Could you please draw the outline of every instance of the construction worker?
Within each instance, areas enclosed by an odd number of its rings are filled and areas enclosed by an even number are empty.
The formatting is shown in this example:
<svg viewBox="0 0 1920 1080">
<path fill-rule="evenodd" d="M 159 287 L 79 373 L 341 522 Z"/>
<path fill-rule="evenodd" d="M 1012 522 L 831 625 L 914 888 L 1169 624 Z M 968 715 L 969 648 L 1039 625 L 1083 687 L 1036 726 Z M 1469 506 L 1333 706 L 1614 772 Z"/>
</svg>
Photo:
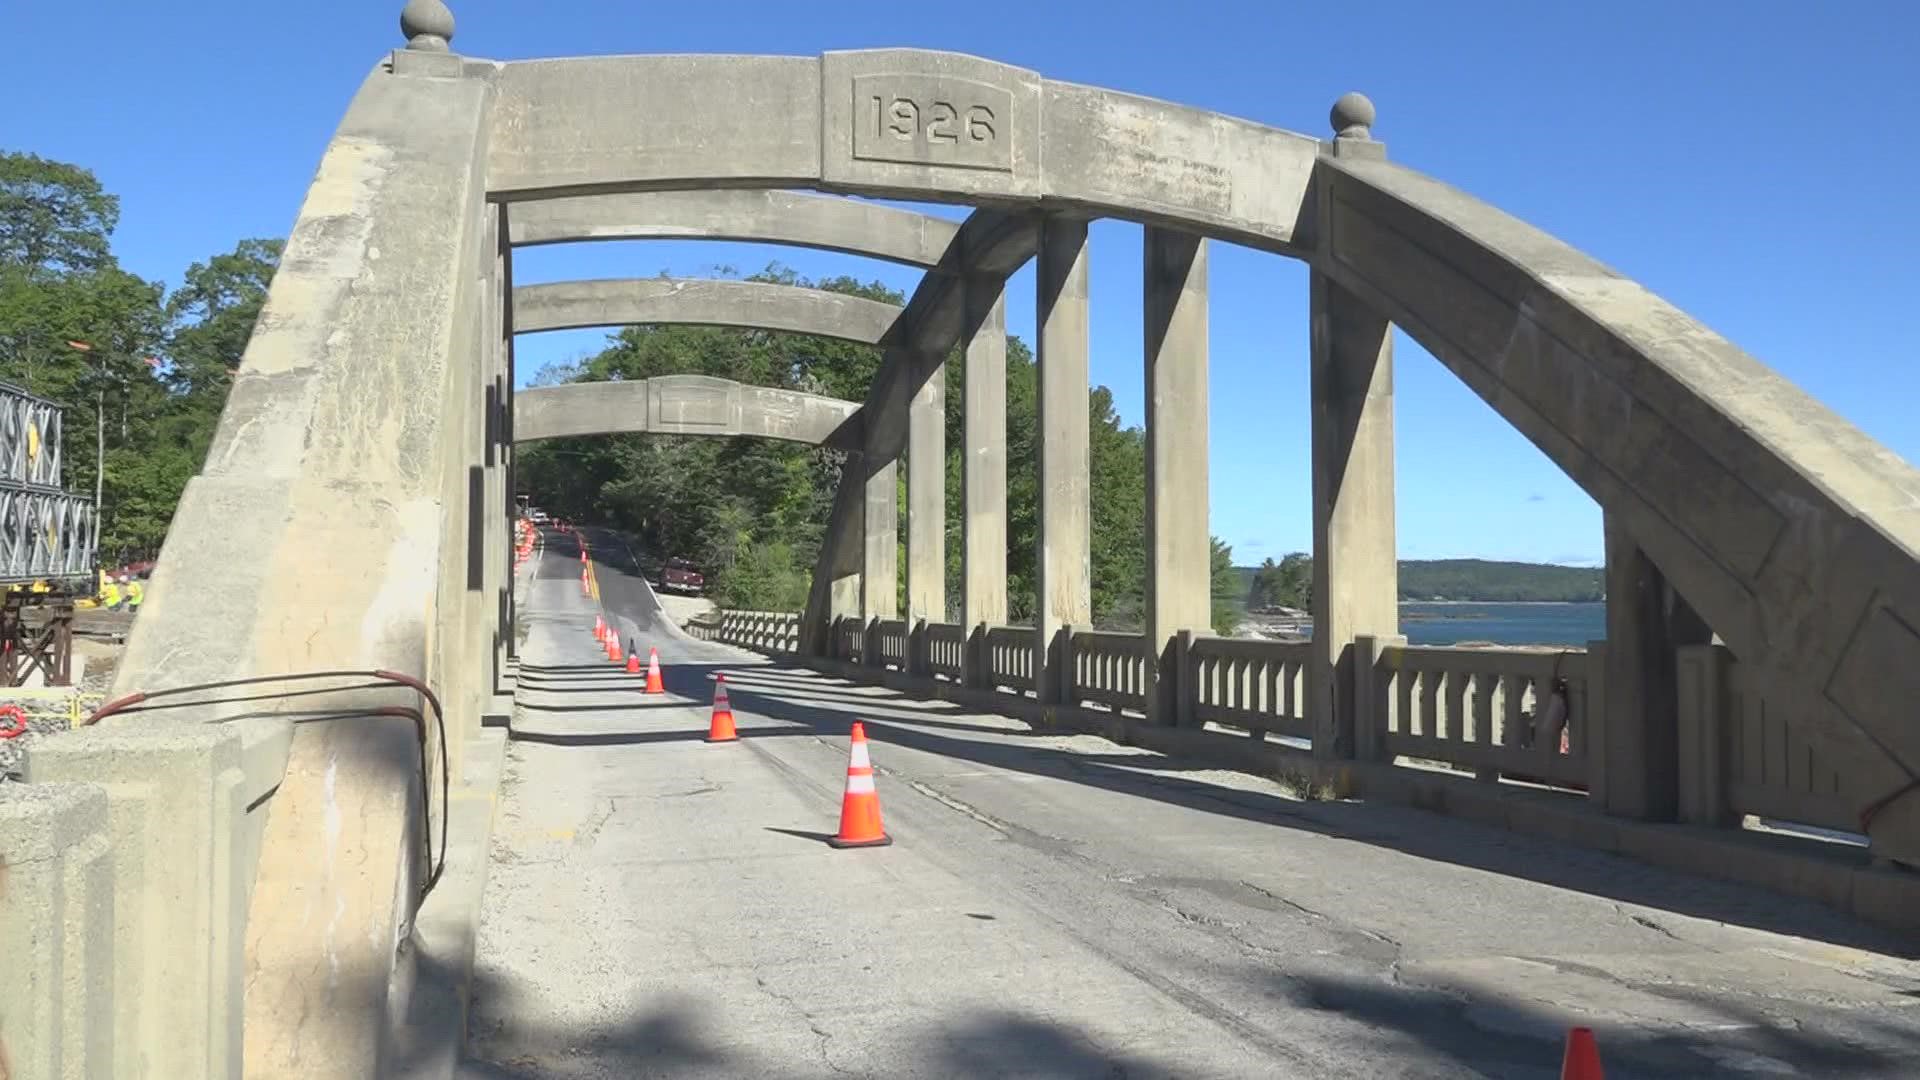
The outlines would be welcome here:
<svg viewBox="0 0 1920 1080">
<path fill-rule="evenodd" d="M 100 593 L 100 600 L 101 606 L 110 610 L 118 610 L 122 601 L 122 595 L 117 582 L 114 578 L 103 574 L 103 578 Z"/>
<path fill-rule="evenodd" d="M 144 599 L 144 587 L 140 578 L 131 578 L 128 582 L 127 586 L 129 610 L 137 613 Z"/>
</svg>

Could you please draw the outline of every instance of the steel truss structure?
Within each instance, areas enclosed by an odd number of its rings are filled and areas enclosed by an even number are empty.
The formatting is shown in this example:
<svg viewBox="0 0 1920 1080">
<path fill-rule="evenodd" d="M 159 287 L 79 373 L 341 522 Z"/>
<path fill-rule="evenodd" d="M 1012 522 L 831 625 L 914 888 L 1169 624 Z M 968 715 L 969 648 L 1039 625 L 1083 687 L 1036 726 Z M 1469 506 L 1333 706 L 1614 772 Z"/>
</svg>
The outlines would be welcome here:
<svg viewBox="0 0 1920 1080">
<path fill-rule="evenodd" d="M 62 474 L 62 410 L 55 403 L 32 395 L 14 386 L 0 383 L 0 482 L 51 490 L 60 489 Z"/>
<path fill-rule="evenodd" d="M 97 540 L 97 521 L 93 501 L 64 492 L 27 489 L 0 482 L 0 584 L 78 581 L 83 591 L 90 594 Z"/>
</svg>

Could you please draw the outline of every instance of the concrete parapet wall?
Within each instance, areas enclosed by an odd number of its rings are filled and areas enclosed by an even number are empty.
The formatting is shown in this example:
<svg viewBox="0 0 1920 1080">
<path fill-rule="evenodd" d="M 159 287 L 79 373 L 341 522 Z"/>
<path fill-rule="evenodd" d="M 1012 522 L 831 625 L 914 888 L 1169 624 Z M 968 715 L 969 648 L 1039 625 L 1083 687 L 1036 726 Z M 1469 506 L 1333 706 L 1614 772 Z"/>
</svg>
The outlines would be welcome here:
<svg viewBox="0 0 1920 1080">
<path fill-rule="evenodd" d="M 253 721 L 245 735 L 240 727 L 143 718 L 144 722 L 83 729 L 42 742 L 26 761 L 27 790 L 85 783 L 104 794 L 113 857 L 111 967 L 116 992 L 113 1021 L 117 1076 L 237 1078 L 241 1073 L 243 978 L 248 902 L 270 797 L 280 784 L 288 738 L 286 721 Z"/>
<path fill-rule="evenodd" d="M 0 784 L 0 1077 L 56 1080 L 105 1079 L 136 1074 L 116 1067 L 113 1018 L 117 999 L 114 973 L 115 877 L 107 794 L 94 784 Z"/>
</svg>

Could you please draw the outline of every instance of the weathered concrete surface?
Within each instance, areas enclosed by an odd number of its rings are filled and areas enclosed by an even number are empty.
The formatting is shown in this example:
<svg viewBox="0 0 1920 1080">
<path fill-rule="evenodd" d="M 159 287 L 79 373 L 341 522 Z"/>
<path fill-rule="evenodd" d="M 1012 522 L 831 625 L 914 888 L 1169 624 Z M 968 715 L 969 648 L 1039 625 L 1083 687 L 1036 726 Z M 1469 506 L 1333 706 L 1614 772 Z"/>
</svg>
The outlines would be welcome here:
<svg viewBox="0 0 1920 1080">
<path fill-rule="evenodd" d="M 861 576 L 861 614 L 864 620 L 898 618 L 898 465 L 890 461 L 870 473 L 865 480 L 861 530 L 863 557 Z M 843 474 L 842 483 L 857 481 L 858 471 Z"/>
<path fill-rule="evenodd" d="M 1206 241 L 1198 237 L 1150 227 L 1143 231 L 1143 299 L 1146 400 L 1146 643 L 1150 655 L 1160 657 L 1171 672 L 1175 637 L 1182 629 L 1202 633 L 1211 631 L 1211 550 L 1209 526 L 1208 278 Z M 1160 723 L 1174 724 L 1177 711 L 1172 683 L 1158 684 L 1159 666 L 1149 664 L 1147 696 L 1150 713 Z"/>
<path fill-rule="evenodd" d="M 661 239 L 699 239 L 768 243 L 831 250 L 923 267 L 938 266 L 958 230 L 957 221 L 846 198 L 772 190 L 720 190 L 639 192 L 516 203 L 511 211 L 511 237 L 515 246 L 602 240 Z"/>
<path fill-rule="evenodd" d="M 132 1067 L 115 1072 L 114 867 L 107 794 L 92 784 L 7 784 L 0 784 L 0 1077 L 109 1080 L 117 1075 L 132 1075 Z"/>
<path fill-rule="evenodd" d="M 1006 623 L 1007 615 L 1006 383 L 1005 303 L 1002 283 L 975 278 L 967 283 L 967 323 L 977 327 L 966 342 L 964 382 L 962 483 L 963 487 L 963 568 L 962 625 L 968 628 Z"/>
<path fill-rule="evenodd" d="M 1768 700 L 1820 735 L 1819 753 L 1845 775 L 1862 809 L 1920 775 L 1920 729 L 1910 709 L 1920 690 L 1920 480 L 1920 472 L 1685 313 L 1560 242 L 1431 178 L 1381 162 L 1328 158 L 1330 232 L 1324 269 L 1427 347 L 1604 507 L 1745 664 L 1766 672 Z M 1920 864 L 1920 797 L 1908 796 L 1875 817 L 1870 832 L 1881 853 Z"/>
<path fill-rule="evenodd" d="M 1920 972 L 1893 941 L 1813 906 L 1398 807 L 1296 801 L 1273 783 L 1078 735 L 1040 734 L 1010 720 L 858 686 L 656 631 L 642 592 L 603 575 L 603 598 L 627 631 L 660 647 L 670 694 L 642 699 L 592 651 L 591 614 L 566 575 L 541 591 L 484 914 L 468 1077 L 1071 1076 L 1527 1077 L 1553 1075 L 1567 1024 L 1596 1026 L 1610 1077 L 1821 1075 L 1902 1077 L 1920 1065 Z M 891 847 L 855 853 L 828 850 L 846 770 L 846 723 L 867 722 Z M 726 671 L 742 742 L 706 745 L 709 674 Z"/>
<path fill-rule="evenodd" d="M 1082 219 L 1052 218 L 1045 223 L 1036 278 L 1038 461 L 1037 598 L 1035 675 L 1042 701 L 1058 700 L 1064 662 L 1054 649 L 1062 626 L 1091 624 L 1089 468 L 1089 317 L 1087 225 Z"/>
<path fill-rule="evenodd" d="M 1313 657 L 1308 683 L 1314 721 L 1313 746 L 1321 758 L 1342 758 L 1356 752 L 1357 704 L 1346 689 L 1354 686 L 1352 644 L 1360 636 L 1388 637 L 1399 633 L 1392 330 L 1384 316 L 1316 268 L 1309 281 L 1312 502 L 1314 555 L 1312 574 Z M 1332 235 L 1326 174 L 1317 179 L 1316 233 L 1323 241 Z M 1335 139 L 1331 149 L 1336 154 L 1384 150 L 1378 143 L 1362 146 L 1349 139 Z"/>
<path fill-rule="evenodd" d="M 486 81 L 403 75 L 376 69 L 363 85 L 319 164 L 202 470 L 187 487 L 117 677 L 116 692 L 277 673 L 379 667 L 422 676 L 449 706 L 449 728 L 470 722 L 484 689 L 488 657 L 476 653 L 468 574 L 470 477 L 483 451 L 476 272 L 483 262 Z M 300 724 L 262 841 L 245 938 L 246 1075 L 373 1074 L 392 1018 L 397 953 L 419 867 L 419 769 L 411 721 L 381 717 Z M 302 710 L 351 710 L 419 702 L 416 694 L 357 691 L 295 699 Z M 202 995 L 201 984 L 119 981 L 143 1010 Z M 223 1031 L 190 1037 L 182 1027 L 144 1043 L 151 1051 L 227 1045 Z M 200 717 L 277 706 L 255 702 L 209 707 Z M 226 1075 L 158 1063 L 152 1076 Z M 209 941 L 180 937 L 178 948 L 205 950 Z M 171 901 L 158 895 L 145 906 L 159 912 Z"/>
<path fill-rule="evenodd" d="M 944 622 L 947 618 L 946 579 L 946 369 L 943 363 L 916 392 L 910 408 L 909 447 L 907 457 L 907 566 L 906 619 L 912 621 Z"/>
<path fill-rule="evenodd" d="M 525 333 L 591 327 L 654 324 L 683 324 L 746 327 L 810 334 L 868 344 L 877 344 L 894 324 L 903 309 L 886 303 L 830 291 L 751 281 L 646 278 L 568 281 L 515 287 L 513 303 L 514 333 Z"/>
<path fill-rule="evenodd" d="M 679 375 L 636 380 L 565 384 L 520 389 L 514 396 L 514 440 L 524 442 L 574 436 L 631 433 L 726 436 L 749 435 L 818 445 L 849 426 L 859 408 L 852 402 L 784 389 L 752 386 L 707 376 Z"/>
<path fill-rule="evenodd" d="M 730 56 L 623 56 L 510 62 L 499 69 L 488 189 L 504 199 L 676 187 L 810 188 L 925 201 L 1027 202 L 1045 210 L 1080 209 L 1144 222 L 1189 223 L 1203 233 L 1271 250 L 1291 251 L 1319 144 L 1308 137 L 1209 112 L 1129 94 L 1042 79 L 1038 73 L 970 56 L 908 48 L 825 53 L 821 58 Z"/>
</svg>

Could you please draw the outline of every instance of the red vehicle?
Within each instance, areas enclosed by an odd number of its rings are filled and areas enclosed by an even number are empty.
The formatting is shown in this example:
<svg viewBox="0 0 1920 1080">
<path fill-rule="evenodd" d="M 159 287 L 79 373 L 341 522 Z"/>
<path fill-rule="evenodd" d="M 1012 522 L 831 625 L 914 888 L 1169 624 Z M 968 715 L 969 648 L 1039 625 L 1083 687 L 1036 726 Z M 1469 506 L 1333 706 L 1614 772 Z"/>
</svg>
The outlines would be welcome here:
<svg viewBox="0 0 1920 1080">
<path fill-rule="evenodd" d="M 662 570 L 659 587 L 664 591 L 683 592 L 691 594 L 697 594 L 704 590 L 704 577 L 688 559 L 675 557 L 667 560 Z"/>
</svg>

